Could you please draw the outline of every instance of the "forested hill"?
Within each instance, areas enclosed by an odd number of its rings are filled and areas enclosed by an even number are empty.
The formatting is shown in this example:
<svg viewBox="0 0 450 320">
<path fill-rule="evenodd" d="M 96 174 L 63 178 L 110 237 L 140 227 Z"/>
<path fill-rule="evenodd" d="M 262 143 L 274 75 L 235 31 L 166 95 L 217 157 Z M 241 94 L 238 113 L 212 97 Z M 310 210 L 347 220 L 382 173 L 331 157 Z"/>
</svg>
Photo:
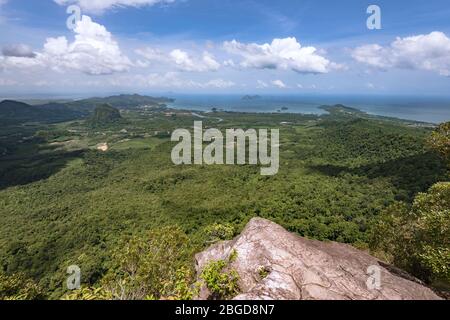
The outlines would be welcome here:
<svg viewBox="0 0 450 320">
<path fill-rule="evenodd" d="M 74 110 L 64 104 L 55 103 L 51 103 L 39 106 L 32 106 L 21 102 L 9 100 L 0 101 L 0 122 L 4 125 L 27 122 L 41 122 L 50 123 L 67 121 L 83 117 L 85 114 L 80 111 Z"/>
<path fill-rule="evenodd" d="M 174 100 L 169 98 L 163 97 L 154 97 L 138 95 L 139 94 L 128 95 L 122 94 L 124 95 L 120 95 L 105 97 L 97 97 L 86 99 L 76 101 L 67 103 L 68 106 L 73 109 L 85 111 L 92 111 L 97 105 L 106 104 L 116 108 L 123 109 L 135 109 L 139 107 L 165 108 L 167 104 L 173 102 Z"/>
<path fill-rule="evenodd" d="M 10 100 L 5 100 L 0 103 L 0 123 L 5 125 L 28 122 L 37 122 L 52 123 L 68 121 L 87 117 L 94 112 L 95 108 L 100 105 L 108 105 L 114 108 L 132 110 L 140 107 L 144 107 L 156 109 L 164 109 L 167 103 L 173 102 L 172 99 L 162 97 L 158 98 L 133 94 L 135 95 L 120 95 L 101 98 L 92 98 L 74 101 L 64 102 L 51 102 L 39 105 L 32 105 L 22 102 Z"/>
<path fill-rule="evenodd" d="M 418 126 L 425 127 L 435 127 L 435 124 L 417 121 L 400 119 L 391 117 L 370 114 L 366 112 L 360 110 L 356 108 L 346 106 L 341 104 L 335 105 L 325 105 L 318 108 L 328 112 L 332 119 L 350 119 L 359 118 L 375 120 L 381 120 L 387 122 L 393 122 L 397 124 L 402 124 Z"/>
<path fill-rule="evenodd" d="M 119 110 L 107 104 L 101 104 L 96 107 L 92 116 L 88 121 L 90 125 L 95 127 L 100 126 L 106 126 L 113 123 L 117 123 L 121 121 L 122 117 Z"/>
</svg>

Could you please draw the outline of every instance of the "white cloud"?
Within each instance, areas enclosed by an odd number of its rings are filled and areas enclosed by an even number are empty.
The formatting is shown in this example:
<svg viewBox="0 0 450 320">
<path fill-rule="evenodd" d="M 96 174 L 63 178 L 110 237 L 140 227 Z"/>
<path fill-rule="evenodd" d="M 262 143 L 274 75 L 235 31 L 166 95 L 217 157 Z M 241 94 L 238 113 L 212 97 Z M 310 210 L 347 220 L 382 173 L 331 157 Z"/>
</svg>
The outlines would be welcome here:
<svg viewBox="0 0 450 320">
<path fill-rule="evenodd" d="M 223 64 L 226 67 L 230 67 L 234 68 L 236 66 L 234 61 L 232 59 L 228 59 L 224 61 Z"/>
<path fill-rule="evenodd" d="M 48 38 L 45 43 L 42 52 L 36 52 L 32 58 L 30 54 L 24 55 L 25 50 L 21 53 L 16 50 L 8 50 L 10 54 L 0 58 L 0 66 L 7 68 L 27 68 L 37 66 L 46 67 L 59 72 L 64 72 L 68 70 L 73 70 L 92 75 L 102 75 L 128 71 L 132 64 L 128 58 L 122 53 L 117 43 L 105 27 L 92 21 L 89 16 L 83 16 L 74 30 L 75 34 L 75 38 L 73 42 L 69 42 L 66 37 Z"/>
<path fill-rule="evenodd" d="M 254 43 L 246 44 L 238 42 L 235 40 L 228 42 L 224 42 L 224 48 L 229 53 L 241 56 L 243 59 L 240 64 L 243 68 L 273 69 L 292 70 L 299 73 L 328 73 L 330 70 L 342 68 L 342 66 L 332 62 L 320 55 L 315 47 L 303 47 L 293 36 L 292 38 L 274 39 L 271 44 L 266 43 L 261 45 Z"/>
<path fill-rule="evenodd" d="M 257 88 L 267 88 L 268 86 L 269 85 L 265 82 L 261 80 L 257 80 Z"/>
<path fill-rule="evenodd" d="M 199 57 L 193 57 L 186 51 L 179 49 L 175 49 L 167 53 L 161 50 L 148 47 L 135 50 L 135 53 L 146 59 L 148 64 L 157 63 L 159 64 L 164 63 L 176 68 L 180 71 L 193 72 L 204 72 L 217 71 L 221 66 L 219 62 L 218 63 L 213 55 L 206 51 Z M 143 65 L 141 60 L 140 64 Z"/>
<path fill-rule="evenodd" d="M 444 76 L 450 76 L 450 40 L 443 32 L 431 32 L 431 34 L 414 36 L 402 38 L 399 37 L 388 46 L 383 46 L 376 44 L 365 45 L 357 48 L 352 52 L 352 57 L 357 61 L 373 67 L 385 70 L 393 68 L 420 70 L 432 71 Z"/>
<path fill-rule="evenodd" d="M 109 9 L 124 7 L 136 7 L 151 6 L 157 4 L 166 4 L 175 2 L 175 0 L 54 0 L 57 4 L 62 5 L 66 5 L 75 4 L 79 6 L 86 12 L 91 13 L 100 14 Z"/>
<path fill-rule="evenodd" d="M 54 70 L 69 69 L 77 70 L 88 74 L 97 75 L 108 74 L 127 71 L 131 65 L 130 61 L 121 51 L 117 43 L 113 38 L 110 32 L 107 31 L 105 27 L 92 21 L 89 16 L 83 16 L 81 21 L 78 22 L 74 32 L 76 33 L 74 42 L 70 43 L 65 37 L 53 38 L 49 38 L 45 44 L 43 55 L 45 59 L 49 59 L 49 63 Z"/>
<path fill-rule="evenodd" d="M 40 59 L 39 60 L 40 55 L 38 55 L 34 58 L 26 57 L 16 57 L 0 56 L 0 71 L 6 69 L 23 69 L 28 71 L 32 71 L 32 68 L 37 67 L 45 67 L 45 66 L 44 62 Z"/>
<path fill-rule="evenodd" d="M 34 58 L 36 55 L 30 47 L 24 44 L 15 44 L 11 45 L 8 45 L 2 48 L 2 54 L 7 57 L 17 57 Z"/>
<path fill-rule="evenodd" d="M 163 51 L 149 47 L 144 47 L 146 48 L 137 49 L 136 48 L 135 53 L 141 56 L 150 61 L 160 62 L 163 61 L 168 61 L 167 56 Z"/>
<path fill-rule="evenodd" d="M 279 80 L 276 80 L 272 81 L 272 84 L 277 87 L 281 89 L 283 89 L 287 88 L 286 84 L 283 81 Z"/>
<path fill-rule="evenodd" d="M 150 67 L 150 62 L 141 60 L 138 59 L 134 64 L 136 66 L 140 68 L 146 68 Z"/>
<path fill-rule="evenodd" d="M 213 71 L 217 71 L 220 67 L 220 65 L 211 54 L 205 51 L 203 54 L 202 58 L 198 60 L 194 60 L 188 53 L 179 49 L 175 49 L 169 55 L 171 59 L 180 70 L 185 71 L 200 72 Z"/>
</svg>

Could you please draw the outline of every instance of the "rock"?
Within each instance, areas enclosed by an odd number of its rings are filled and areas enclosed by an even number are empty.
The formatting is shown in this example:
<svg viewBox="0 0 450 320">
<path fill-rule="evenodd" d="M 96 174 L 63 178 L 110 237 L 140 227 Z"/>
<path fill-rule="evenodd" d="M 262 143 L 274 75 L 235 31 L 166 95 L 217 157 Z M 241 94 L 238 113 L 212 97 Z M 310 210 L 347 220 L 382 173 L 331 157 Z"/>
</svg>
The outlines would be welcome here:
<svg viewBox="0 0 450 320">
<path fill-rule="evenodd" d="M 290 233 L 277 224 L 261 218 L 254 218 L 248 224 L 240 236 L 231 241 L 221 242 L 196 255 L 196 263 L 197 273 L 200 274 L 206 264 L 213 260 L 227 260 L 233 251 L 237 250 L 237 259 L 230 263 L 230 268 L 234 268 L 238 273 L 240 278 L 239 283 L 241 293 L 234 300 L 396 300 L 419 300 L 442 299 L 419 281 L 400 270 L 388 265 L 368 254 L 349 245 L 332 242 L 323 242 L 306 239 L 294 234 Z M 211 293 L 203 286 L 198 299 L 208 299 Z M 379 284 L 374 280 L 379 273 Z"/>
<path fill-rule="evenodd" d="M 108 151 L 109 150 L 109 146 L 108 143 L 102 143 L 97 145 L 97 150 L 104 152 Z"/>
</svg>

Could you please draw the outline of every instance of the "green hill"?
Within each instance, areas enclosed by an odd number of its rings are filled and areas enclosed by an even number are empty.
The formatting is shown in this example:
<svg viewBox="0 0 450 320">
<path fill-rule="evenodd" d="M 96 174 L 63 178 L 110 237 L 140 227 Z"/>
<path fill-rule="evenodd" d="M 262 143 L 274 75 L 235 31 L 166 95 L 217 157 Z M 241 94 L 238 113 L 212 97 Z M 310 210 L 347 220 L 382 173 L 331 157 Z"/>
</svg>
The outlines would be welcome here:
<svg viewBox="0 0 450 320">
<path fill-rule="evenodd" d="M 29 119 L 33 116 L 38 116 L 39 112 L 36 108 L 24 103 L 11 100 L 5 100 L 0 103 L 0 116 L 2 119 L 21 120 Z"/>
<path fill-rule="evenodd" d="M 101 126 L 108 125 L 112 123 L 120 122 L 122 119 L 121 115 L 119 110 L 107 104 L 101 104 L 96 107 L 92 116 L 89 120 L 89 124 L 95 126 Z"/>
<path fill-rule="evenodd" d="M 29 122 L 39 122 L 52 123 L 73 120 L 85 116 L 85 113 L 70 109 L 66 104 L 52 103 L 39 106 L 34 106 L 21 102 L 10 100 L 5 100 L 0 103 L 0 121 L 4 124 L 9 124 Z"/>
<path fill-rule="evenodd" d="M 158 98 L 133 94 L 135 95 L 120 95 L 98 98 L 92 98 L 68 102 L 50 102 L 38 105 L 33 105 L 23 102 L 8 100 L 0 101 L 0 124 L 5 125 L 29 122 L 37 122 L 52 123 L 69 121 L 83 118 L 94 112 L 97 105 L 108 105 L 114 108 L 129 110 L 135 109 L 141 107 L 148 107 L 152 108 L 156 111 L 165 110 L 166 104 L 174 101 L 171 99 L 162 97 Z M 95 122 L 95 114 L 93 117 Z"/>
<path fill-rule="evenodd" d="M 80 100 L 68 103 L 66 104 L 70 107 L 75 110 L 84 111 L 91 111 L 98 105 L 103 104 L 107 104 L 113 107 L 121 109 L 133 109 L 144 106 L 148 106 L 159 109 L 166 107 L 166 104 L 174 101 L 173 99 L 165 98 L 164 97 L 158 98 L 147 96 L 143 96 L 134 94 L 132 95 L 119 95 L 107 97 L 98 97 Z"/>
</svg>

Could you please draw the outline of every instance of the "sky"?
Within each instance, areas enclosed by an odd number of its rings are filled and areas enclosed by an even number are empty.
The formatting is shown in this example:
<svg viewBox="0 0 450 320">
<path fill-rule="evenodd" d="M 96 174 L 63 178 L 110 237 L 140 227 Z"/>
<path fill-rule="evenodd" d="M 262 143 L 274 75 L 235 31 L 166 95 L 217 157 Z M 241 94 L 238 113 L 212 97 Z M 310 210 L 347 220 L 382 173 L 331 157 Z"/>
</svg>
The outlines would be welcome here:
<svg viewBox="0 0 450 320">
<path fill-rule="evenodd" d="M 35 94 L 82 95 L 117 93 L 165 93 L 323 94 L 432 95 L 450 95 L 450 6 L 447 0 L 372 1 L 358 0 L 258 0 L 0 0 L 0 95 L 31 95 Z"/>
</svg>

